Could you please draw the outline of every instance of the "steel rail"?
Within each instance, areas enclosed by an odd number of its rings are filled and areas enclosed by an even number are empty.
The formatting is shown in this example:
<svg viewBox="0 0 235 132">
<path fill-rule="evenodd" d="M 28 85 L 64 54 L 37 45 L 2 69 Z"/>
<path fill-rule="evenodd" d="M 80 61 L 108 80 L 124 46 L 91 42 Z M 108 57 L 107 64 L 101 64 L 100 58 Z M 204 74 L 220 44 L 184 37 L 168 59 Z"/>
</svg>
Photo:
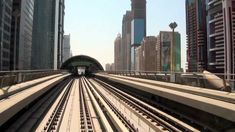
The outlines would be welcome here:
<svg viewBox="0 0 235 132">
<path fill-rule="evenodd" d="M 151 118 L 149 119 L 153 122 L 156 122 L 157 124 L 162 126 L 169 131 L 200 131 L 183 122 L 157 109 L 152 107 L 138 99 L 116 88 L 100 80 L 96 79 L 94 80 L 96 81 L 106 88 L 109 91 L 115 94 L 116 95 L 126 103 L 133 108 L 137 110 L 141 114 L 146 116 L 146 118 Z"/>
<path fill-rule="evenodd" d="M 101 91 L 96 88 L 98 87 L 94 87 L 94 88 L 98 93 L 104 100 L 107 104 L 112 110 L 119 118 L 125 125 L 129 130 L 130 131 L 134 132 L 137 131 L 137 130 L 130 121 L 126 118 L 125 117 L 108 99 L 107 100 L 107 96 L 106 98 Z M 85 79 L 89 87 L 92 87 L 92 84 L 89 80 Z"/>
<path fill-rule="evenodd" d="M 102 108 L 101 107 L 98 103 L 98 102 L 95 97 L 94 93 L 92 93 L 90 88 L 89 88 L 87 83 L 85 81 L 84 85 L 85 83 L 85 87 L 88 94 L 90 98 L 93 105 L 93 108 L 97 111 L 97 115 L 99 116 L 101 122 L 99 123 L 102 124 L 102 125 L 104 129 L 104 131 L 108 132 L 112 132 L 113 130 L 109 122 L 105 116 L 104 112 L 106 111 Z"/>
<path fill-rule="evenodd" d="M 56 128 L 58 128 L 60 124 L 61 120 L 58 119 L 61 119 L 62 116 L 64 111 L 64 107 L 66 106 L 71 90 L 74 80 L 73 81 L 73 82 L 69 84 L 69 85 L 66 89 L 65 93 L 63 95 L 60 100 L 49 119 L 43 131 L 47 132 L 56 130 Z"/>
</svg>

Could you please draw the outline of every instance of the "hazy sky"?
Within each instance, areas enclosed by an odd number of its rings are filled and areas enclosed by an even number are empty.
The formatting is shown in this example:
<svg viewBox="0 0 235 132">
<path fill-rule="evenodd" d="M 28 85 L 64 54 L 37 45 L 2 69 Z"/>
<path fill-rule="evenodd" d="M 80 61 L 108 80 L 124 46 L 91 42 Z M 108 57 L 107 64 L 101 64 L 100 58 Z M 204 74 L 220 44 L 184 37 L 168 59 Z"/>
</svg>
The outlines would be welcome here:
<svg viewBox="0 0 235 132">
<path fill-rule="evenodd" d="M 131 9 L 131 4 L 130 0 L 65 0 L 65 34 L 71 34 L 71 46 L 73 55 L 87 55 L 92 57 L 98 60 L 103 66 L 107 63 L 111 63 L 114 62 L 114 41 L 118 33 L 121 33 L 122 29 L 122 21 L 123 15 L 126 11 Z M 182 68 L 185 68 L 186 58 L 186 39 L 185 4 L 185 0 L 147 0 L 147 36 L 157 36 L 159 33 L 159 31 L 170 31 L 169 23 L 174 21 L 178 23 L 176 31 L 180 32 L 181 36 L 181 48 Z"/>
</svg>

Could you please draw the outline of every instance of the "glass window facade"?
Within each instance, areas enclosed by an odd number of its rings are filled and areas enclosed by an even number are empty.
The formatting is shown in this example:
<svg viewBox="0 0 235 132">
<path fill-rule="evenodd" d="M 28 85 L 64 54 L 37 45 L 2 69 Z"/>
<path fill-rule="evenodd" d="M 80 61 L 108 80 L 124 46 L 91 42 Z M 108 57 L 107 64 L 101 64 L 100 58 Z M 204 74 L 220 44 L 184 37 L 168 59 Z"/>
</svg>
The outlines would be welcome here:
<svg viewBox="0 0 235 132">
<path fill-rule="evenodd" d="M 36 0 L 34 4 L 35 4 L 33 29 L 33 39 L 32 56 L 32 60 L 31 65 L 32 63 L 32 69 L 57 69 L 58 45 L 62 41 L 58 40 L 59 36 L 58 29 L 60 24 L 59 21 L 59 4 L 60 0 Z M 61 33 L 63 34 L 63 30 L 61 30 L 62 32 Z M 60 4 L 64 4 L 63 2 Z M 60 15 L 64 15 L 63 13 Z"/>
<path fill-rule="evenodd" d="M 140 44 L 143 39 L 145 36 L 145 20 L 143 19 L 136 19 L 132 20 L 131 24 L 132 28 L 130 29 L 132 29 L 131 33 L 132 37 L 131 35 L 132 40 L 131 41 L 132 45 L 136 44 Z"/>
</svg>

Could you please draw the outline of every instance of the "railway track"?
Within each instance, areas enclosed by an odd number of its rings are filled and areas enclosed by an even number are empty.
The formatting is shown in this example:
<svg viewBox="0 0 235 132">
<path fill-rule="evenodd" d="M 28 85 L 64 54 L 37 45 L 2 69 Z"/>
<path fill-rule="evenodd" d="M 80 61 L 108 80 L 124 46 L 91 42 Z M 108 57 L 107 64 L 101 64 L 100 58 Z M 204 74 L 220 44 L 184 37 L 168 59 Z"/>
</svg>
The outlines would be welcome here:
<svg viewBox="0 0 235 132">
<path fill-rule="evenodd" d="M 91 114 L 88 107 L 88 100 L 90 100 L 90 98 L 88 97 L 84 87 L 84 82 L 80 81 L 80 89 L 81 87 L 80 92 L 80 119 L 81 131 L 93 131 L 94 125 L 91 118 Z"/>
<path fill-rule="evenodd" d="M 71 83 L 66 87 L 65 88 L 62 93 L 62 97 L 61 95 L 57 100 L 59 100 L 50 117 L 47 122 L 45 127 L 44 127 L 43 131 L 47 132 L 51 131 L 58 130 L 59 127 L 62 119 L 63 113 L 64 115 L 65 108 L 68 102 L 69 97 L 72 87 L 72 83 Z"/>
<path fill-rule="evenodd" d="M 198 130 L 179 120 L 165 113 L 122 91 L 98 79 L 90 79 L 83 77 L 78 78 L 71 78 L 66 80 L 50 90 L 42 96 L 34 101 L 22 111 L 13 117 L 14 119 L 5 124 L 3 131 L 41 131 L 45 132 L 52 131 L 80 131 L 84 132 L 86 131 L 90 132 L 97 131 L 106 131 L 110 132 L 115 131 L 164 131 L 162 132 L 198 131 Z"/>
<path fill-rule="evenodd" d="M 86 79 L 84 79 L 85 81 L 88 85 L 88 87 L 94 91 L 96 90 L 97 94 L 98 92 L 100 96 L 105 101 L 109 108 L 111 108 L 111 109 L 116 115 L 124 125 L 129 131 L 137 131 L 137 130 L 134 126 L 123 114 L 123 113 L 120 112 L 117 107 L 106 98 L 103 93 L 97 90 L 97 87 L 93 87 L 95 86 L 92 86 L 91 82 Z M 100 87 L 98 87 L 98 88 L 102 88 Z"/>
<path fill-rule="evenodd" d="M 198 130 L 179 120 L 171 116 L 164 112 L 157 109 L 130 95 L 108 84 L 100 80 L 96 79 L 95 80 L 95 81 L 102 85 L 107 91 L 113 94 L 123 101 L 125 104 L 131 108 L 132 108 L 133 112 L 139 114 L 140 117 L 149 124 L 149 126 L 153 128 L 153 130 L 164 131 L 198 131 Z"/>
</svg>

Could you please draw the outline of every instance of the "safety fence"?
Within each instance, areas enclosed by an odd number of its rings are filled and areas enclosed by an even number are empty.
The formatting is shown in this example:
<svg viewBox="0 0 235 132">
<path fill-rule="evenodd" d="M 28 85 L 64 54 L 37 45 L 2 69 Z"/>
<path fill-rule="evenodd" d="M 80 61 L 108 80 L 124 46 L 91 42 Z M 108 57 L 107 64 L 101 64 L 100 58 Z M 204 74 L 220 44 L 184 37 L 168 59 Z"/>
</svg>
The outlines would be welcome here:
<svg viewBox="0 0 235 132">
<path fill-rule="evenodd" d="M 65 73 L 68 71 L 62 70 L 25 70 L 21 71 L 1 71 L 0 74 L 0 88 L 2 88 L 8 86 L 9 86 L 20 83 L 32 80 L 44 77 L 61 73 Z"/>
</svg>

